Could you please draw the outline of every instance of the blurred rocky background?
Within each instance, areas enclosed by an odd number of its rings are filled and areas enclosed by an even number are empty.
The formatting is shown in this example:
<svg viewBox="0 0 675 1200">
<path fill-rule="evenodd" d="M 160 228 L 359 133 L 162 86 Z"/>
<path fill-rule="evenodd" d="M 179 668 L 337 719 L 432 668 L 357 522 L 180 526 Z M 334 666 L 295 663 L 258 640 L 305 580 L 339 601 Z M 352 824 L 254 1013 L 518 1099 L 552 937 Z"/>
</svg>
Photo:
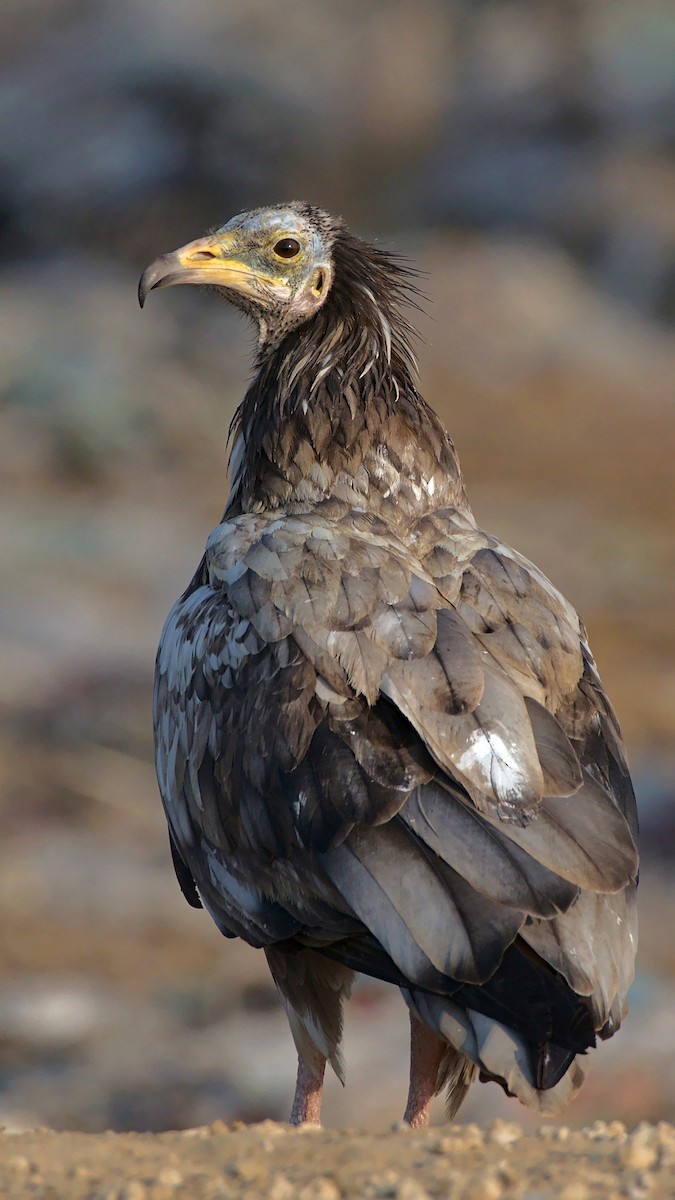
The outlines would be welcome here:
<svg viewBox="0 0 675 1200">
<path fill-rule="evenodd" d="M 173 878 L 151 762 L 150 693 L 154 651 L 165 612 L 191 575 L 226 494 L 226 430 L 248 372 L 250 335 L 215 297 L 182 288 L 137 310 L 135 282 L 148 261 L 249 206 L 298 196 L 341 212 L 357 230 L 411 256 L 426 274 L 421 359 L 424 393 L 442 412 L 458 444 L 478 520 L 541 564 L 581 611 L 627 736 L 641 801 L 644 836 L 641 965 L 627 1028 L 601 1051 L 568 1120 L 675 1118 L 675 786 L 674 462 L 675 445 L 675 9 L 669 0 L 286 0 L 3 0 L 0 32 L 0 325 L 2 544 L 0 815 L 0 1124 L 151 1129 L 287 1113 L 295 1066 L 290 1036 L 259 954 L 221 939 L 206 916 L 186 908 Z M 382 1127 L 400 1115 L 405 1089 L 408 1023 L 398 994 L 364 981 L 347 1016 L 348 1089 L 328 1085 L 327 1122 Z M 462 1116 L 534 1120 L 492 1086 L 475 1088 Z"/>
</svg>

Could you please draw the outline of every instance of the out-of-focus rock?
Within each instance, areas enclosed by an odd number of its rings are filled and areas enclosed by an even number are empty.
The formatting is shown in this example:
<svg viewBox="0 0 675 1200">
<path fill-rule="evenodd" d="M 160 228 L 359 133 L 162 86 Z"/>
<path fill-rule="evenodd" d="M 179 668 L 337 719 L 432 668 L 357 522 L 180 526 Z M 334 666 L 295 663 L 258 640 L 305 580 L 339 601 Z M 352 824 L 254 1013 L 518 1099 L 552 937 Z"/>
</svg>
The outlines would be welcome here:
<svg viewBox="0 0 675 1200">
<path fill-rule="evenodd" d="M 106 1012 L 105 998 L 79 981 L 50 982 L 26 979 L 3 992 L 0 1002 L 0 1041 L 19 1043 L 37 1051 L 63 1050 L 77 1046 L 91 1038 L 105 1024 Z"/>
</svg>

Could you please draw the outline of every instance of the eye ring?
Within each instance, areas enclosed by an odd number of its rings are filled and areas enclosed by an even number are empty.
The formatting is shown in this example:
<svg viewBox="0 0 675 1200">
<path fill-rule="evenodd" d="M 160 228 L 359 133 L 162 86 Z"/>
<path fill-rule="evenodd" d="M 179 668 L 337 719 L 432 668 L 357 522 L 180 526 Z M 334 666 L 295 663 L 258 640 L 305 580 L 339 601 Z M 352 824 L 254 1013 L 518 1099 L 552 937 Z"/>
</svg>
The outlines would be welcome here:
<svg viewBox="0 0 675 1200">
<path fill-rule="evenodd" d="M 274 253 L 279 257 L 286 260 L 296 257 L 299 253 L 301 248 L 299 241 L 292 237 L 286 237 L 279 240 L 274 246 Z"/>
</svg>

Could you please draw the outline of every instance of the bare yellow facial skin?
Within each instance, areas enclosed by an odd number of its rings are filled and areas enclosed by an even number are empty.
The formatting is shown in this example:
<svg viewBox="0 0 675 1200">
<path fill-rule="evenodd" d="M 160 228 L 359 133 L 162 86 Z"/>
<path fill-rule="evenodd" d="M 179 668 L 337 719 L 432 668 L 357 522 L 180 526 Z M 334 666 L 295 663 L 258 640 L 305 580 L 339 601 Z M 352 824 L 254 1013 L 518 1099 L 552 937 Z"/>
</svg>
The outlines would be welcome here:
<svg viewBox="0 0 675 1200">
<path fill-rule="evenodd" d="M 218 229 L 167 254 L 160 255 L 144 272 L 139 283 L 138 297 L 142 308 L 149 291 L 181 284 L 210 285 L 258 324 L 259 348 L 281 340 L 290 331 L 312 318 L 325 302 L 332 284 L 333 272 L 331 245 L 302 210 L 292 205 L 240 214 Z"/>
<path fill-rule="evenodd" d="M 225 231 L 217 232 L 195 240 L 170 253 L 161 255 L 146 268 L 139 283 L 138 296 L 142 308 L 149 291 L 181 284 L 206 284 L 229 288 L 262 304 L 290 299 L 291 291 L 288 280 L 279 274 L 267 272 L 258 260 L 254 265 L 244 259 L 238 252 L 240 248 L 236 235 Z"/>
</svg>

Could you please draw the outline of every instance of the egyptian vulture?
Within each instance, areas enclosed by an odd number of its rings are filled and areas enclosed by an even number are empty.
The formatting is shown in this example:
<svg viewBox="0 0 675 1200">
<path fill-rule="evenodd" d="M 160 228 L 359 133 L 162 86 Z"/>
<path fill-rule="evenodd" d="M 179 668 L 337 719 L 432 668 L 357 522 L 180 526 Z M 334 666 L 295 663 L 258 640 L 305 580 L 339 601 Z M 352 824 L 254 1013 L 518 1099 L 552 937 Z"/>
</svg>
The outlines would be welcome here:
<svg viewBox="0 0 675 1200">
<path fill-rule="evenodd" d="M 408 311 L 416 296 L 412 272 L 396 258 L 351 234 L 342 221 L 302 202 L 239 214 L 214 232 L 156 259 L 142 275 L 138 295 L 177 284 L 211 284 L 258 325 L 255 375 L 233 421 L 229 498 L 194 576 L 168 616 L 157 655 L 154 700 L 157 771 L 177 877 L 189 904 L 206 907 L 222 933 L 263 949 L 290 1023 L 300 1062 L 291 1122 L 319 1122 L 325 1061 L 343 1078 L 340 1007 L 358 971 L 400 987 L 412 1020 L 410 1086 L 404 1121 L 425 1125 L 432 1097 L 445 1086 L 450 1117 L 456 1113 L 473 1079 L 496 1082 L 527 1105 L 549 1114 L 567 1102 L 582 1081 L 589 1049 L 615 1032 L 624 1016 L 636 949 L 637 814 L 621 736 L 576 612 L 535 566 L 475 524 L 452 440 L 418 391 Z"/>
</svg>

